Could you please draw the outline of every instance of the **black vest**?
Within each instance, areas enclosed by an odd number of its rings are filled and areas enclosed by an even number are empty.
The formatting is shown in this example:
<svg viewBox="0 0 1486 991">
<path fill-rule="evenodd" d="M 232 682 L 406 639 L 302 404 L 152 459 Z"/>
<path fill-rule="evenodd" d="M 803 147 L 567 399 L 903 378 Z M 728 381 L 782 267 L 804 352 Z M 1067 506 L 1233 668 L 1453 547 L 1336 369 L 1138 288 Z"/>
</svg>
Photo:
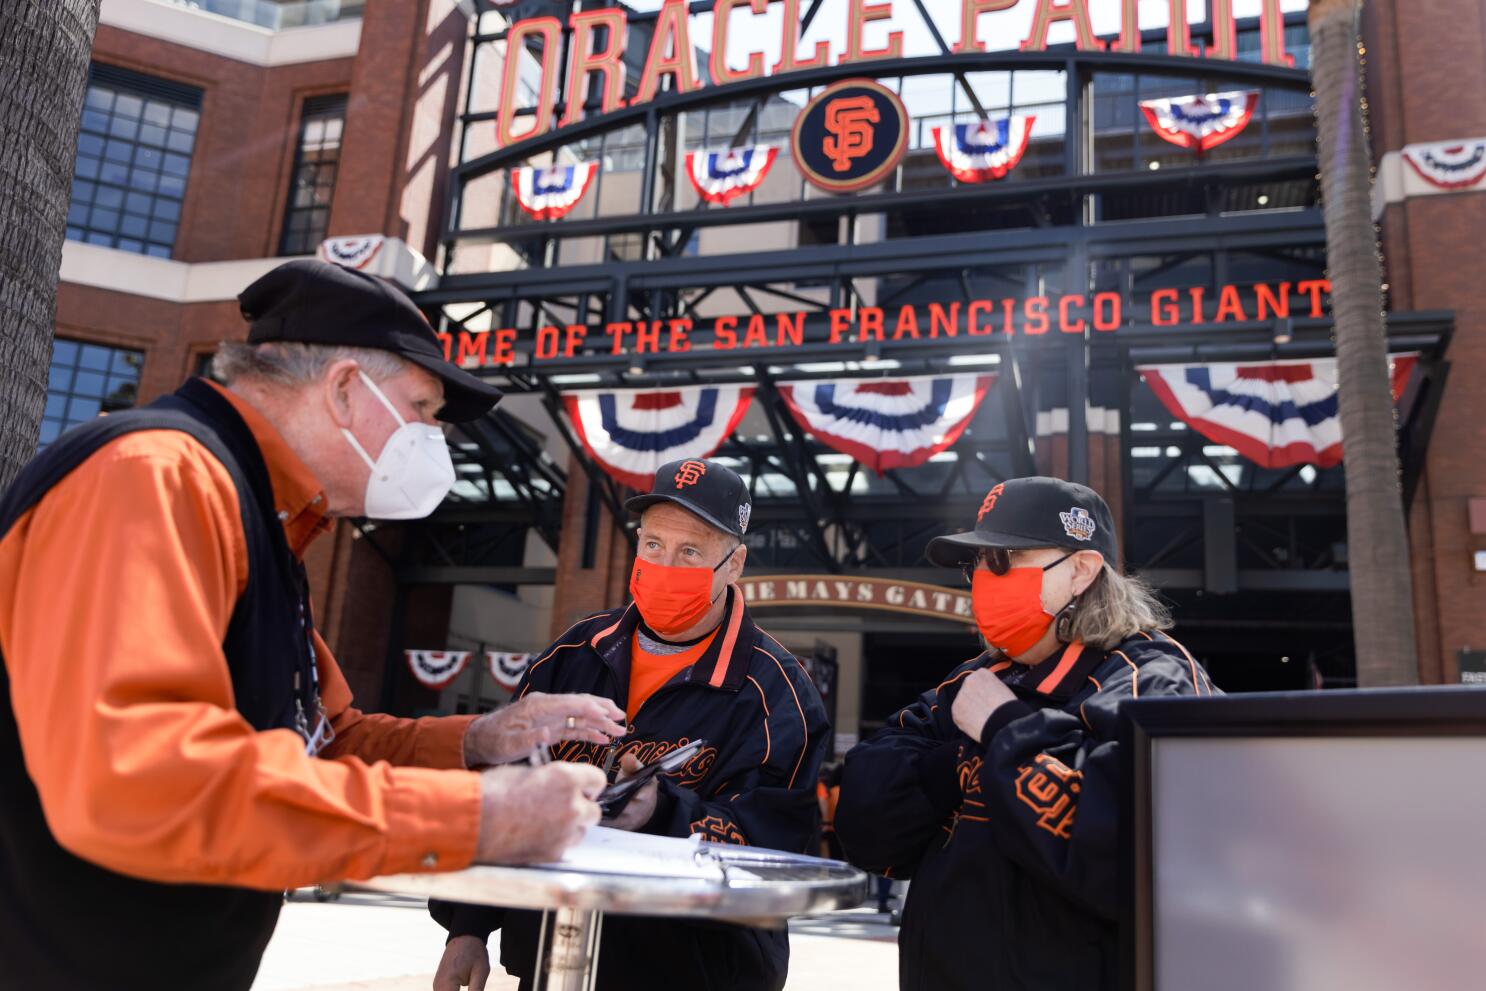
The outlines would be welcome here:
<svg viewBox="0 0 1486 991">
<path fill-rule="evenodd" d="M 0 988 L 96 989 L 175 988 L 248 989 L 274 927 L 282 900 L 281 893 L 218 886 L 156 883 L 119 874 L 74 856 L 58 844 L 47 827 L 37 793 L 25 769 L 5 666 L 0 662 Z M 66 433 L 26 466 L 0 503 L 0 537 L 87 457 L 115 438 L 140 430 L 173 429 L 194 437 L 228 470 L 237 491 L 248 554 L 248 582 L 235 607 L 224 643 L 237 709 L 255 729 L 294 728 L 299 704 L 312 714 L 307 588 L 302 567 L 289 549 L 275 506 L 267 469 L 254 437 L 231 404 L 205 382 L 194 380 L 150 406 L 101 418 Z M 76 547 L 78 567 L 87 567 L 87 547 Z M 75 615 L 86 617 L 86 603 L 78 603 Z"/>
</svg>

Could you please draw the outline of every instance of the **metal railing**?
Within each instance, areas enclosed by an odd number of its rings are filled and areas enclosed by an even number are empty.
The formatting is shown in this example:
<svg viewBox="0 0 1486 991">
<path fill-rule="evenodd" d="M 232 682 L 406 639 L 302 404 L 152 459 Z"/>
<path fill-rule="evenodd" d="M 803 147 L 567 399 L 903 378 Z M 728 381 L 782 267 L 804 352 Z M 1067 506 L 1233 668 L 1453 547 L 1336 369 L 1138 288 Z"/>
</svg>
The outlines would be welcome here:
<svg viewBox="0 0 1486 991">
<path fill-rule="evenodd" d="M 365 0 L 167 0 L 178 5 L 239 20 L 275 31 L 306 26 L 319 25 L 362 16 Z"/>
</svg>

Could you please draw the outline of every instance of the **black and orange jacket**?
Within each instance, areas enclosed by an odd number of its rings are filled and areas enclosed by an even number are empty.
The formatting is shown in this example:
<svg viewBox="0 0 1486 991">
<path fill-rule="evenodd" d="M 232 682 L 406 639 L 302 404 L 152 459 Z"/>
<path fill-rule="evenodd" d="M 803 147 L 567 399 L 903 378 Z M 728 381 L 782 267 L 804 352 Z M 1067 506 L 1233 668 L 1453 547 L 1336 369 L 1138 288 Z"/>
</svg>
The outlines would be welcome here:
<svg viewBox="0 0 1486 991">
<path fill-rule="evenodd" d="M 890 718 L 888 727 L 849 752 L 835 826 L 849 860 L 867 870 L 912 879 L 900 933 L 900 985 L 904 990 L 1116 988 L 1119 907 L 1119 708 L 1128 698 L 1216 693 L 1205 672 L 1184 648 L 1159 632 L 1138 634 L 1107 653 L 1072 644 L 1029 668 L 985 654 L 956 668 L 942 684 Z M 977 741 L 959 731 L 950 712 L 962 679 L 975 670 L 990 667 L 1017 696 L 990 716 Z"/>
<path fill-rule="evenodd" d="M 677 774 L 661 776 L 657 809 L 644 831 L 660 835 L 685 836 L 699 832 L 707 839 L 811 854 L 819 813 L 814 790 L 830 727 L 817 690 L 796 658 L 753 622 L 735 585 L 717 635 L 698 661 L 674 675 L 635 711 L 613 762 L 629 752 L 646 764 L 700 737 L 707 746 Z M 782 987 L 789 957 L 786 933 L 734 926 L 614 915 L 605 919 L 597 985 L 600 991 L 635 988 L 761 989 Z M 531 665 L 516 692 L 589 693 L 609 698 L 623 708 L 627 699 L 632 638 L 641 620 L 634 604 L 577 623 Z M 432 913 L 454 935 L 485 935 L 502 926 L 501 960 L 511 974 L 532 976 L 539 921 L 533 913 L 434 903 Z M 579 741 L 553 745 L 553 759 L 601 765 L 609 748 Z"/>
</svg>

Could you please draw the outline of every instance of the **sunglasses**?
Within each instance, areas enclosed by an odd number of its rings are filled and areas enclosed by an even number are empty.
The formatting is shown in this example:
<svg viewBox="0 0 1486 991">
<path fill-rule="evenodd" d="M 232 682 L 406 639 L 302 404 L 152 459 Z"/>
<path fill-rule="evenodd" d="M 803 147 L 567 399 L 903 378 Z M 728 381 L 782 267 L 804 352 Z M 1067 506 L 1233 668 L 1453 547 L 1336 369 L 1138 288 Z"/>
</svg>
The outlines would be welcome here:
<svg viewBox="0 0 1486 991">
<path fill-rule="evenodd" d="M 974 571 L 983 566 L 995 576 L 1004 576 L 1012 569 L 1011 550 L 1004 548 L 987 548 L 978 552 L 974 560 L 961 564 L 962 572 L 967 583 L 972 583 Z M 1074 555 L 1077 551 L 1069 551 L 1055 561 L 1043 566 L 1040 570 L 1047 571 L 1062 563 Z"/>
</svg>

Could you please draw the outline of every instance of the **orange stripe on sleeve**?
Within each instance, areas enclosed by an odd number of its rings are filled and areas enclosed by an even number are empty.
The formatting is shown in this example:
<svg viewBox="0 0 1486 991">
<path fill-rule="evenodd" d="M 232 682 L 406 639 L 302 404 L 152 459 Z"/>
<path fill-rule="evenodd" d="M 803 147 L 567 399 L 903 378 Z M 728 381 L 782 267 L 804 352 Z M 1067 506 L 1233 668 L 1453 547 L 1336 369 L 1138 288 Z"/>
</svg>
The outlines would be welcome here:
<svg viewBox="0 0 1486 991">
<path fill-rule="evenodd" d="M 806 751 L 809 745 L 809 737 L 808 724 L 796 691 L 778 659 L 760 647 L 755 647 L 755 650 L 767 657 L 774 663 L 784 681 L 789 688 L 802 723 L 802 746 L 791 776 L 788 787 L 793 787 L 794 782 Z"/>
</svg>

